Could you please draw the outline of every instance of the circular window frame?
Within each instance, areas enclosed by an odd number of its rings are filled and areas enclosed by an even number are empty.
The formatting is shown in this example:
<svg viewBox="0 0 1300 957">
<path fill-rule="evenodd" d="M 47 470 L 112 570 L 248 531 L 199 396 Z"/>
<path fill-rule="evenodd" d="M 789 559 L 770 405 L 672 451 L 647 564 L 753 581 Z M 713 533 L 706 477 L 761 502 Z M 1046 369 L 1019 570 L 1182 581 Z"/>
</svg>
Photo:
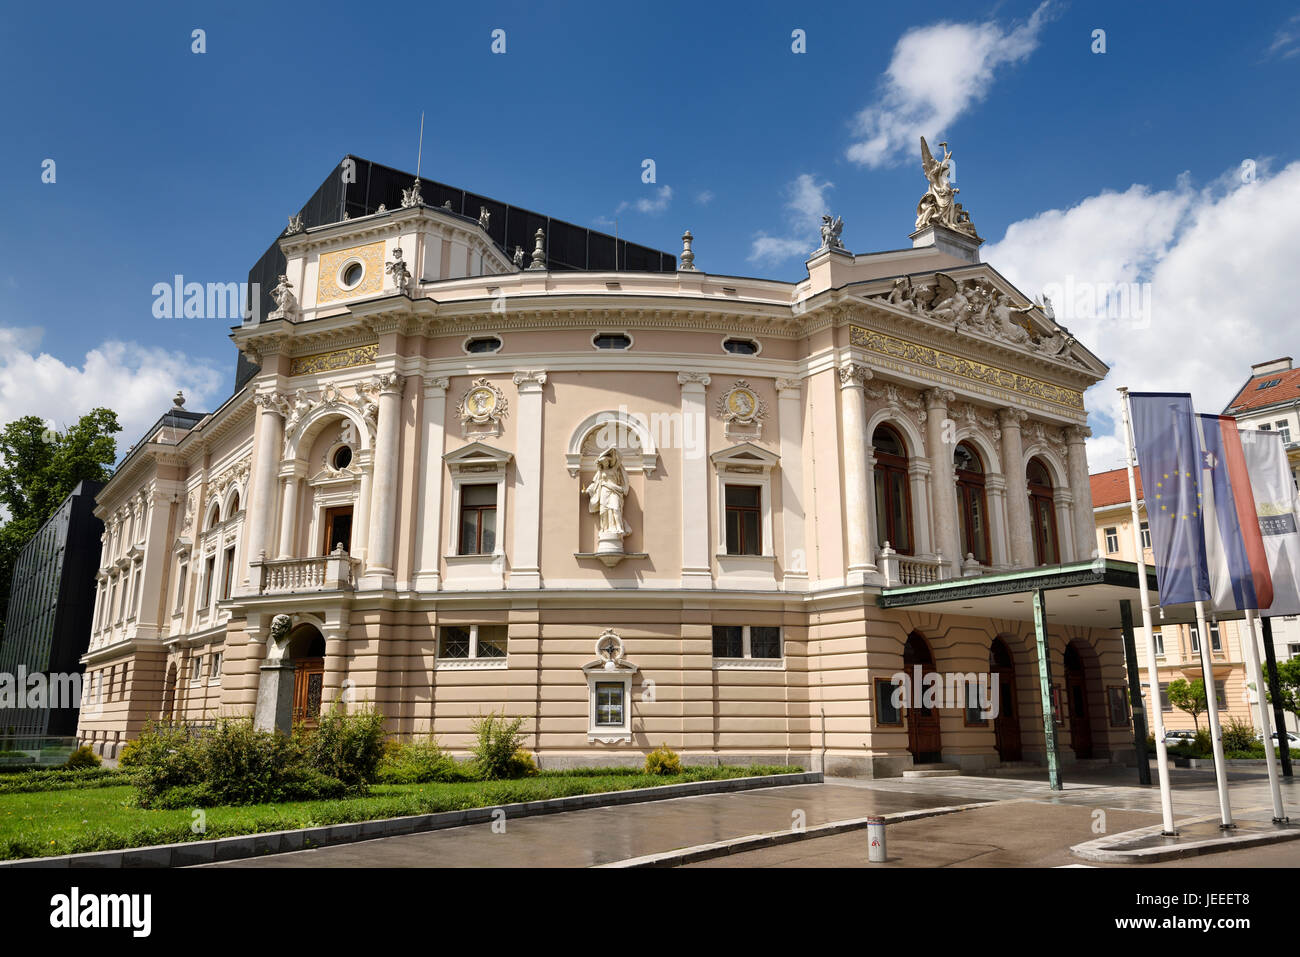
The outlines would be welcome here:
<svg viewBox="0 0 1300 957">
<path fill-rule="evenodd" d="M 763 352 L 763 344 L 759 339 L 744 335 L 732 334 L 727 334 L 722 337 L 720 341 L 720 348 L 723 353 L 728 356 L 741 359 L 754 358 L 758 357 Z M 726 348 L 726 343 L 733 340 L 751 342 L 756 346 L 754 353 L 746 354 L 732 352 Z"/>
<path fill-rule="evenodd" d="M 494 355 L 500 355 L 504 350 L 505 342 L 505 338 L 502 334 L 495 332 L 482 332 L 467 336 L 461 343 L 462 352 L 467 355 L 478 357 Z M 469 348 L 470 342 L 476 340 L 494 338 L 500 343 L 497 349 L 487 352 L 472 352 Z"/>
<path fill-rule="evenodd" d="M 356 289 L 366 280 L 366 265 L 359 257 L 350 257 L 339 266 L 336 275 L 336 284 L 342 291 L 351 291 Z M 352 265 L 358 265 L 361 269 L 360 275 L 355 283 L 349 284 L 344 279 L 345 274 Z"/>
<path fill-rule="evenodd" d="M 607 329 L 594 332 L 589 340 L 593 349 L 600 353 L 619 353 L 631 351 L 635 345 L 635 338 L 627 330 Z M 602 336 L 624 336 L 628 341 L 628 345 L 621 349 L 609 349 L 600 347 L 596 344 L 596 340 Z"/>
<path fill-rule="evenodd" d="M 326 454 L 326 463 L 329 468 L 338 472 L 348 471 L 352 469 L 356 466 L 358 459 L 358 450 L 351 444 L 347 442 L 337 442 L 329 448 Z M 351 454 L 348 465 L 340 467 L 335 464 L 335 460 L 340 450 L 348 448 Z"/>
</svg>

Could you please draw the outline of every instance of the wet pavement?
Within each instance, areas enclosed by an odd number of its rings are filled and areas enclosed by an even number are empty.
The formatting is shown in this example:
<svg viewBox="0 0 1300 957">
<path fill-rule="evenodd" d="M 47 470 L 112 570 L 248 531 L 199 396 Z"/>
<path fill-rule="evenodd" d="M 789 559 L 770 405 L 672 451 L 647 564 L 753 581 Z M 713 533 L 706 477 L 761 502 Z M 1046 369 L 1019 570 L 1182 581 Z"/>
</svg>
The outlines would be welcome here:
<svg viewBox="0 0 1300 957">
<path fill-rule="evenodd" d="M 957 797 L 935 786 L 918 792 L 876 791 L 833 782 L 691 797 L 624 806 L 573 811 L 504 821 L 504 832 L 488 823 L 204 866 L 241 867 L 585 867 L 758 833 L 790 829 L 801 812 L 803 825 L 813 826 L 843 819 L 969 803 L 973 799 Z"/>
<path fill-rule="evenodd" d="M 1159 788 L 1137 786 L 1135 769 L 1107 768 L 1066 772 L 1064 791 L 1052 792 L 1042 771 L 999 777 L 950 776 L 937 778 L 864 780 L 832 779 L 825 783 L 675 799 L 643 804 L 581 810 L 436 831 L 211 865 L 231 867 L 585 867 L 760 834 L 884 814 L 989 802 L 990 806 L 889 825 L 890 866 L 1061 866 L 1081 863 L 1069 850 L 1072 845 L 1160 823 Z M 692 866 L 865 866 L 866 831 L 853 831 L 739 853 Z M 1180 828 L 1214 827 L 1219 807 L 1213 772 L 1178 769 L 1171 771 L 1175 817 Z M 1249 771 L 1229 775 L 1234 817 L 1246 827 L 1267 825 L 1272 816 L 1267 777 Z M 1283 797 L 1289 813 L 1300 821 L 1300 778 L 1283 781 Z M 1262 847 L 1267 860 L 1292 860 L 1300 850 L 1289 854 Z M 1200 863 L 1218 863 L 1218 854 Z"/>
</svg>

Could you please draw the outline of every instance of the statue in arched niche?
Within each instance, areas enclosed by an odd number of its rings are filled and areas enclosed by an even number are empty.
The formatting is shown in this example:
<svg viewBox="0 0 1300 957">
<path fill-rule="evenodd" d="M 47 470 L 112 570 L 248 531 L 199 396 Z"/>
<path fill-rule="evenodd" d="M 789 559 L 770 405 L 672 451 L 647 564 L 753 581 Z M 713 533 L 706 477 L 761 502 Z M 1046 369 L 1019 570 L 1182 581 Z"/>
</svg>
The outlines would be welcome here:
<svg viewBox="0 0 1300 957">
<path fill-rule="evenodd" d="M 627 476 L 618 449 L 611 447 L 604 450 L 598 457 L 595 464 L 595 473 L 591 481 L 583 490 L 588 499 L 589 512 L 598 515 L 598 542 L 597 553 L 620 553 L 624 551 L 622 539 L 632 532 L 624 516 L 624 508 L 629 488 Z"/>
</svg>

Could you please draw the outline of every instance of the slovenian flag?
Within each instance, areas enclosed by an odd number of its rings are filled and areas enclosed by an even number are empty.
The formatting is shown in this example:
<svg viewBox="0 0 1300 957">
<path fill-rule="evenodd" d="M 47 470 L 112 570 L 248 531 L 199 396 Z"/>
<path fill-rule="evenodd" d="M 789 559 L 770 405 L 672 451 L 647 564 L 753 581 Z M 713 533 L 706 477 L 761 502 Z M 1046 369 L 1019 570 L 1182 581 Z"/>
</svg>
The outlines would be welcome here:
<svg viewBox="0 0 1300 957">
<path fill-rule="evenodd" d="M 1273 600 L 1269 610 L 1272 616 L 1300 615 L 1300 502 L 1287 457 L 1286 446 L 1279 432 L 1242 429 L 1240 435 L 1252 487 L 1257 522 L 1262 538 L 1272 582 Z"/>
<path fill-rule="evenodd" d="M 1200 492 L 1202 449 L 1190 393 L 1129 393 L 1134 439 L 1141 472 L 1161 606 L 1211 600 L 1211 594 Z"/>
<path fill-rule="evenodd" d="M 1257 516 L 1250 476 L 1236 419 L 1219 415 L 1197 415 L 1196 425 L 1201 451 L 1199 493 L 1201 497 L 1206 558 L 1210 581 L 1212 606 L 1216 611 L 1266 609 L 1273 604 L 1273 588 L 1267 555 Z"/>
</svg>

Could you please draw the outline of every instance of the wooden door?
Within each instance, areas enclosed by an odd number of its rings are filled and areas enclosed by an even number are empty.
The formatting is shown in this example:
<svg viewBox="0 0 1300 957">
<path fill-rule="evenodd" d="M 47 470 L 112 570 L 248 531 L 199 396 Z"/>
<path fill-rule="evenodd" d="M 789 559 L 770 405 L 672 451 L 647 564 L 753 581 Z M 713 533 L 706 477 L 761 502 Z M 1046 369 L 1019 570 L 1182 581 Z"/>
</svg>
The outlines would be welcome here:
<svg viewBox="0 0 1300 957">
<path fill-rule="evenodd" d="M 351 553 L 351 538 L 353 514 L 352 505 L 327 509 L 324 517 L 325 535 L 323 553 L 328 554 L 332 553 L 341 544 L 345 552 Z"/>
<path fill-rule="evenodd" d="M 1077 758 L 1091 758 L 1093 754 L 1093 747 L 1087 700 L 1086 682 L 1083 673 L 1081 671 L 1067 673 L 1066 678 L 1067 693 L 1070 710 L 1071 745 Z"/>
<path fill-rule="evenodd" d="M 295 669 L 294 700 L 292 721 L 294 725 L 301 724 L 309 728 L 314 728 L 318 725 L 323 691 L 323 658 L 309 658 L 296 662 Z"/>
<path fill-rule="evenodd" d="M 1020 761 L 1022 757 L 1022 752 L 1016 694 L 1014 672 L 1006 669 L 995 669 L 993 677 L 999 682 L 999 711 L 994 721 L 996 742 L 995 746 L 1001 760 L 1005 762 Z"/>
<path fill-rule="evenodd" d="M 941 752 L 942 748 L 940 722 L 940 717 L 937 709 L 917 705 L 923 693 L 923 687 L 911 688 L 910 699 L 907 704 L 908 748 L 916 764 L 937 763 L 942 760 Z M 904 669 L 910 678 L 915 674 L 914 665 L 921 665 L 923 676 L 934 672 L 933 660 L 927 644 L 923 638 L 915 634 L 907 640 L 904 653 Z"/>
</svg>

